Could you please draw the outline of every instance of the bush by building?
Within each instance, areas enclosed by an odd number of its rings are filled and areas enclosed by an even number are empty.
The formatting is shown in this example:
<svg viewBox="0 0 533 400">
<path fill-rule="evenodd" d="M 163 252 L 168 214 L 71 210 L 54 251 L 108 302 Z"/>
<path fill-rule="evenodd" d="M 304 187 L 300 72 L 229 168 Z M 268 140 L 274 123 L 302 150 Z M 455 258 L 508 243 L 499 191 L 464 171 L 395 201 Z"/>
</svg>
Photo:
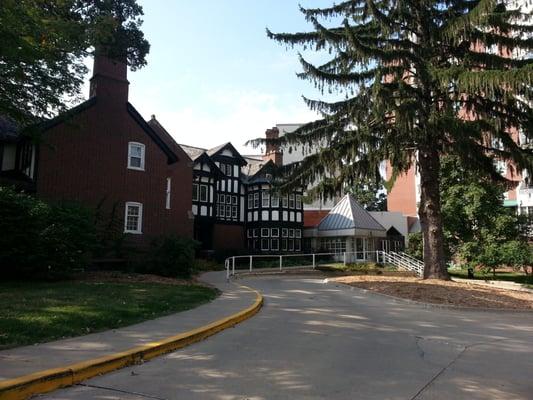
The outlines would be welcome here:
<svg viewBox="0 0 533 400">
<path fill-rule="evenodd" d="M 72 270 L 86 267 L 90 262 L 92 254 L 98 244 L 95 226 L 95 215 L 91 210 L 77 204 L 49 204 L 23 193 L 18 193 L 9 188 L 0 187 L 0 249 L 0 278 L 5 279 L 23 278 L 28 279 L 54 279 L 64 277 Z"/>
</svg>

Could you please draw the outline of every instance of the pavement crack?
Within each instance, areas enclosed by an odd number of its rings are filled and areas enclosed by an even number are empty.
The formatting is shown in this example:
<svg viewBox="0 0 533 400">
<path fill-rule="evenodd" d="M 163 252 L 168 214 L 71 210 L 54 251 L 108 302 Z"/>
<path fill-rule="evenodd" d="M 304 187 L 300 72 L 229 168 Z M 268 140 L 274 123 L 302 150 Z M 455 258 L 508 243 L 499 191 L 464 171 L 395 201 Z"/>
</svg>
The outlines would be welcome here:
<svg viewBox="0 0 533 400">
<path fill-rule="evenodd" d="M 111 391 L 121 393 L 133 395 L 150 399 L 161 400 L 169 400 L 169 399 L 152 395 L 144 393 L 130 391 L 119 389 L 103 386 L 88 384 L 82 383 L 80 383 L 76 385 L 91 388 Z"/>
<path fill-rule="evenodd" d="M 447 370 L 461 357 L 468 348 L 469 347 L 464 347 L 457 355 L 453 360 L 452 360 L 443 368 L 420 389 L 414 396 L 410 398 L 410 400 L 414 400 L 417 398 L 430 386 Z"/>
<path fill-rule="evenodd" d="M 502 338 L 483 342 L 479 342 L 461 346 L 462 350 L 444 367 L 423 386 L 410 400 L 415 400 L 441 376 L 454 364 L 471 348 L 484 345 L 491 344 L 508 340 L 513 340 L 509 338 Z M 415 340 L 416 345 L 420 352 L 422 352 L 421 358 L 423 359 L 424 352 L 421 348 L 419 344 L 420 340 L 432 340 L 419 336 L 415 336 L 416 342 Z"/>
</svg>

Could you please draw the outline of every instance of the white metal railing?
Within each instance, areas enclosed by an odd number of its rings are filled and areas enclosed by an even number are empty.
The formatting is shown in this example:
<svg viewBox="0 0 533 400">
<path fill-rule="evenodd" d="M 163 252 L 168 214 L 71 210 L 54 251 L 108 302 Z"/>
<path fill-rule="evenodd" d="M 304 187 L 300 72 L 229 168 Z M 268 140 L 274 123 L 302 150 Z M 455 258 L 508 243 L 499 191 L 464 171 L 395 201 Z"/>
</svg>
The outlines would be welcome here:
<svg viewBox="0 0 533 400">
<path fill-rule="evenodd" d="M 410 271 L 415 272 L 418 276 L 422 277 L 424 270 L 424 264 L 419 260 L 415 258 L 404 253 L 389 252 L 379 251 L 377 254 L 377 261 L 381 263 L 388 263 L 393 265 L 401 269 Z"/>
<path fill-rule="evenodd" d="M 315 269 L 317 265 L 323 264 L 340 263 L 346 264 L 351 263 L 374 261 L 378 263 L 391 264 L 401 269 L 415 272 L 419 276 L 423 276 L 424 265 L 421 261 L 404 253 L 389 252 L 381 251 L 360 251 L 358 252 L 338 252 L 299 254 L 267 255 L 248 255 L 228 257 L 225 261 L 225 266 L 227 278 L 243 272 L 251 272 L 259 270 L 263 271 L 299 269 L 306 268 Z"/>
<path fill-rule="evenodd" d="M 264 271 L 271 270 L 277 270 L 281 271 L 285 270 L 306 268 L 313 269 L 318 265 L 325 264 L 330 264 L 333 262 L 347 264 L 347 263 L 376 261 L 377 255 L 375 251 L 362 251 L 358 252 L 337 252 L 319 253 L 297 254 L 269 255 L 248 255 L 228 257 L 225 261 L 225 267 L 228 278 L 241 272 L 252 272 L 255 270 L 260 270 Z M 272 261 L 261 264 L 258 260 L 268 260 Z"/>
</svg>

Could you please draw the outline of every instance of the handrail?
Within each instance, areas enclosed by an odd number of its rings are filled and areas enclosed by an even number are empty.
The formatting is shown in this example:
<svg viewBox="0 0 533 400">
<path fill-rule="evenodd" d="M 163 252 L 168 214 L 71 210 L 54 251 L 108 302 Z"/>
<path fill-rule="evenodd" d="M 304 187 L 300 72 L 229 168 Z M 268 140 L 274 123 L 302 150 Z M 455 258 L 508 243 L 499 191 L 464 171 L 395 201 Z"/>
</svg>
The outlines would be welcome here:
<svg viewBox="0 0 533 400">
<path fill-rule="evenodd" d="M 423 276 L 424 265 L 421 261 L 402 253 L 379 251 L 340 252 L 318 253 L 290 254 L 265 254 L 251 255 L 233 256 L 226 259 L 224 264 L 226 271 L 227 279 L 236 274 L 236 272 L 245 270 L 251 272 L 254 270 L 254 259 L 266 259 L 270 258 L 279 260 L 279 272 L 284 269 L 305 268 L 310 268 L 315 269 L 317 264 L 317 256 L 331 256 L 336 262 L 341 262 L 345 265 L 349 262 L 359 262 L 372 261 L 388 263 L 402 269 L 415 272 L 419 276 Z M 309 263 L 302 263 L 302 265 L 295 265 L 289 266 L 283 263 L 284 260 L 292 257 L 297 257 L 302 258 L 309 257 Z M 248 259 L 249 261 L 246 267 L 242 268 L 236 268 L 236 260 L 241 260 Z M 277 265 L 273 267 L 261 268 L 262 269 L 278 269 Z"/>
<path fill-rule="evenodd" d="M 423 268 L 424 264 L 420 261 L 416 259 L 405 255 L 401 253 L 391 252 L 394 255 L 398 257 L 409 265 L 411 265 L 417 268 Z"/>
</svg>

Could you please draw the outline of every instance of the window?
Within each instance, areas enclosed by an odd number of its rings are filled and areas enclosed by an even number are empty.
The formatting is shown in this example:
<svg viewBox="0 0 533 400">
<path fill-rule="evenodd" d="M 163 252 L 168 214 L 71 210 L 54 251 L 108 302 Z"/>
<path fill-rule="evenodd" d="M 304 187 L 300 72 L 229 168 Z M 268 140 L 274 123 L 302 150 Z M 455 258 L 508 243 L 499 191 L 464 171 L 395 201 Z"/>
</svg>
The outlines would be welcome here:
<svg viewBox="0 0 533 400">
<path fill-rule="evenodd" d="M 254 208 L 259 208 L 259 193 L 257 192 L 255 193 L 254 194 Z"/>
<path fill-rule="evenodd" d="M 296 238 L 301 238 L 301 231 L 302 230 L 298 229 L 296 231 L 295 229 L 295 234 Z"/>
<path fill-rule="evenodd" d="M 286 196 L 284 196 L 282 200 L 282 207 L 287 208 L 288 206 L 288 197 Z"/>
<path fill-rule="evenodd" d="M 294 239 L 290 239 L 289 242 L 288 250 L 290 251 L 294 251 Z"/>
<path fill-rule="evenodd" d="M 226 203 L 225 202 L 225 196 L 224 194 L 220 194 L 219 197 L 219 202 L 222 204 Z"/>
<path fill-rule="evenodd" d="M 279 239 L 271 239 L 271 250 L 274 251 L 279 251 Z"/>
<path fill-rule="evenodd" d="M 268 251 L 269 249 L 269 239 L 264 238 L 262 239 L 261 240 L 261 250 L 264 251 Z"/>
<path fill-rule="evenodd" d="M 238 198 L 237 196 L 233 196 L 232 199 L 232 203 L 233 205 L 237 205 L 238 203 Z"/>
<path fill-rule="evenodd" d="M 279 237 L 279 228 L 272 228 L 271 231 L 271 237 Z"/>
<path fill-rule="evenodd" d="M 144 171 L 145 167 L 145 147 L 143 144 L 134 142 L 129 142 L 128 147 L 128 169 L 140 170 Z"/>
<path fill-rule="evenodd" d="M 257 229 L 253 229 L 253 237 L 256 238 L 258 237 L 258 229 L 256 228 Z"/>
<path fill-rule="evenodd" d="M 127 202 L 125 208 L 125 223 L 124 232 L 129 233 L 142 234 L 142 204 L 133 202 Z"/>
<path fill-rule="evenodd" d="M 296 195 L 296 207 L 297 209 L 301 209 L 302 205 L 302 196 L 300 195 Z"/>
<path fill-rule="evenodd" d="M 289 236 L 290 238 L 294 238 L 294 229 L 289 229 Z"/>
<path fill-rule="evenodd" d="M 288 240 L 286 239 L 282 239 L 282 251 L 287 251 L 288 247 Z"/>
<path fill-rule="evenodd" d="M 262 206 L 263 208 L 267 208 L 270 207 L 270 196 L 269 192 L 265 191 L 263 191 L 262 194 Z"/>
<path fill-rule="evenodd" d="M 207 185 L 200 185 L 200 201 L 203 202 L 207 202 L 208 200 L 208 189 Z"/>
<path fill-rule="evenodd" d="M 247 232 L 247 236 L 248 238 L 252 238 L 253 236 L 253 231 L 252 229 L 248 229 Z"/>
<path fill-rule="evenodd" d="M 228 164 L 226 164 L 225 167 L 225 175 L 229 176 L 233 176 L 232 175 L 233 168 L 232 165 Z"/>
<path fill-rule="evenodd" d="M 226 216 L 227 218 L 231 218 L 232 213 L 232 209 L 231 205 L 226 205 Z"/>
<path fill-rule="evenodd" d="M 295 251 L 301 251 L 301 241 L 302 240 L 299 239 L 295 240 Z"/>
<path fill-rule="evenodd" d="M 277 195 L 272 195 L 271 200 L 271 207 L 275 208 L 279 207 L 279 196 Z"/>
<path fill-rule="evenodd" d="M 199 200 L 198 199 L 199 193 L 199 185 L 197 184 L 193 184 L 192 200 L 195 201 Z"/>
<path fill-rule="evenodd" d="M 170 209 L 171 193 L 171 178 L 167 178 L 166 197 L 166 209 Z"/>
<path fill-rule="evenodd" d="M 295 197 L 294 195 L 290 195 L 289 200 L 289 207 L 290 209 L 294 208 L 295 204 Z"/>
<path fill-rule="evenodd" d="M 286 238 L 287 236 L 288 238 L 288 229 L 286 228 L 282 228 L 282 237 Z"/>
<path fill-rule="evenodd" d="M 219 205 L 219 217 L 225 217 L 225 206 L 223 205 Z"/>
<path fill-rule="evenodd" d="M 261 237 L 269 237 L 269 229 L 267 228 L 262 228 L 261 231 Z"/>
<path fill-rule="evenodd" d="M 238 214 L 238 213 L 237 209 L 238 210 L 236 206 L 233 206 L 232 209 L 232 216 L 233 218 L 237 218 Z"/>
<path fill-rule="evenodd" d="M 252 209 L 254 204 L 253 195 L 254 194 L 248 194 L 248 209 Z"/>
</svg>

